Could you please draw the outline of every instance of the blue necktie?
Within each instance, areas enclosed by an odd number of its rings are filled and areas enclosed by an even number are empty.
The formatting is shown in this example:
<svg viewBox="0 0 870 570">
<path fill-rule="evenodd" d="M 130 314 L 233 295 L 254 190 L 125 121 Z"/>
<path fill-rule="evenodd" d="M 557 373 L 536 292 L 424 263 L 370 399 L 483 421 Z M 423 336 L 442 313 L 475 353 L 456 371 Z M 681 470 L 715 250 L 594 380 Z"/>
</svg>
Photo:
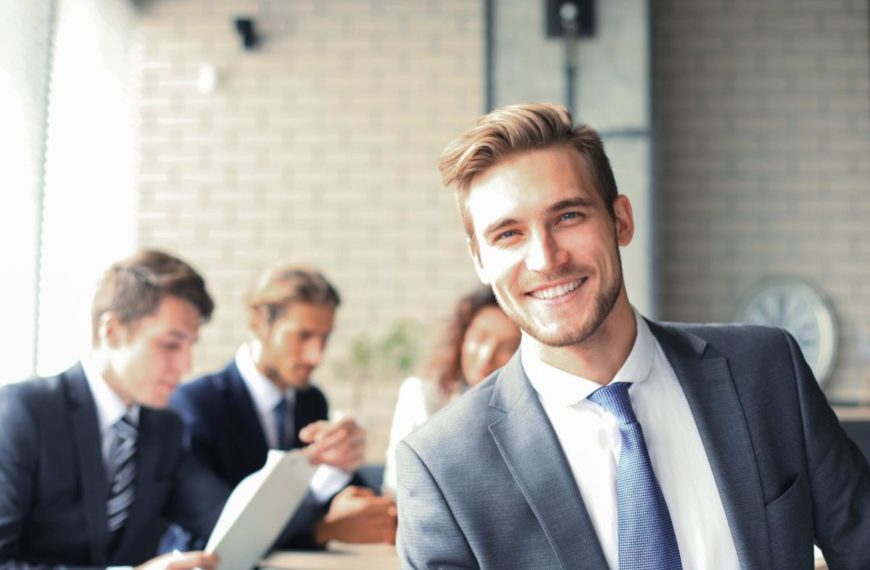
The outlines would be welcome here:
<svg viewBox="0 0 870 570">
<path fill-rule="evenodd" d="M 628 393 L 631 383 L 617 382 L 592 392 L 588 399 L 604 408 L 618 420 L 622 445 L 617 470 L 618 546 L 620 570 L 636 570 L 681 569 L 680 555 L 671 519 L 663 495 L 652 468 L 641 427 L 634 413 Z"/>
<path fill-rule="evenodd" d="M 288 450 L 287 423 L 288 425 L 287 408 L 287 401 L 283 396 L 273 409 L 277 430 L 277 449 L 284 450 Z"/>
</svg>

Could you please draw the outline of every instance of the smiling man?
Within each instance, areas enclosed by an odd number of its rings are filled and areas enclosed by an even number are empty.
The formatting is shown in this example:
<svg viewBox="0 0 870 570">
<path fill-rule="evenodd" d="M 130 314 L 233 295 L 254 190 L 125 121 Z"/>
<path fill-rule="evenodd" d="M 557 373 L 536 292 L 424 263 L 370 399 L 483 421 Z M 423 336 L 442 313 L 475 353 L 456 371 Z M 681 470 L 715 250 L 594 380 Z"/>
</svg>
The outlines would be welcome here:
<svg viewBox="0 0 870 570">
<path fill-rule="evenodd" d="M 216 557 L 199 552 L 153 558 L 167 519 L 193 531 L 209 534 L 229 493 L 226 485 L 189 459 L 182 446 L 182 424 L 174 414 L 164 410 L 182 375 L 190 370 L 192 349 L 202 324 L 210 318 L 214 306 L 200 275 L 183 261 L 160 251 L 142 251 L 111 266 L 99 284 L 92 308 L 93 350 L 82 361 L 60 375 L 12 384 L 0 391 L 0 567 L 12 569 L 86 567 L 141 564 L 144 570 L 215 568 Z"/>
<path fill-rule="evenodd" d="M 492 286 L 501 307 L 523 329 L 520 348 L 510 363 L 399 444 L 398 457 L 399 552 L 407 568 L 583 568 L 640 569 L 709 568 L 726 569 L 813 568 L 813 542 L 819 544 L 832 568 L 866 568 L 870 560 L 870 466 L 843 432 L 792 338 L 782 330 L 757 327 L 659 324 L 644 318 L 631 307 L 624 284 L 619 248 L 630 244 L 635 227 L 630 200 L 619 193 L 599 135 L 587 126 L 574 126 L 569 112 L 556 105 L 535 104 L 498 108 L 446 147 L 440 165 L 445 186 L 453 187 L 468 238 L 469 251 L 481 281 Z"/>
<path fill-rule="evenodd" d="M 197 458 L 231 486 L 263 466 L 269 449 L 302 449 L 319 465 L 309 492 L 274 546 L 278 548 L 319 548 L 333 539 L 349 542 L 394 542 L 396 524 L 394 503 L 358 485 L 354 472 L 363 461 L 365 448 L 364 430 L 351 418 L 329 422 L 327 400 L 310 378 L 322 361 L 341 299 L 335 287 L 316 269 L 289 263 L 279 263 L 265 270 L 251 289 L 248 300 L 249 323 L 252 339 L 239 347 L 233 360 L 221 370 L 194 380 L 180 388 L 173 398 L 171 406 L 180 413 L 189 431 L 192 451 Z M 165 547 L 198 545 L 202 537 L 186 537 L 175 528 Z"/>
</svg>

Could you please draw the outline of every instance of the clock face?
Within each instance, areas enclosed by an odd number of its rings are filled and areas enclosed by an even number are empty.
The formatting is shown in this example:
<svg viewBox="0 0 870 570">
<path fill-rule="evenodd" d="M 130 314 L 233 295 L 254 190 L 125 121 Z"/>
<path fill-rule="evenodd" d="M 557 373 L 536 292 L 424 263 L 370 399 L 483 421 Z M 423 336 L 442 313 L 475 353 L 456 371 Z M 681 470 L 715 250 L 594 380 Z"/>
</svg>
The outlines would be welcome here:
<svg viewBox="0 0 870 570">
<path fill-rule="evenodd" d="M 833 312 L 828 303 L 815 289 L 805 282 L 787 279 L 767 280 L 754 288 L 740 309 L 738 320 L 745 323 L 779 327 L 785 329 L 795 338 L 801 349 L 818 382 L 822 384 L 827 380 L 833 367 L 837 344 L 836 329 Z"/>
</svg>

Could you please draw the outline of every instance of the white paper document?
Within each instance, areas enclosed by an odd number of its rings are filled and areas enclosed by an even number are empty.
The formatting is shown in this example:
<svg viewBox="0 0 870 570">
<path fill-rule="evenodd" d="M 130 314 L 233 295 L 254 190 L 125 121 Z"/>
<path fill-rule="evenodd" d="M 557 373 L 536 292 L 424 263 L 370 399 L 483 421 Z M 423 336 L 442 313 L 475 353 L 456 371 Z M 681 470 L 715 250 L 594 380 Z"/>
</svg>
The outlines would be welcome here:
<svg viewBox="0 0 870 570">
<path fill-rule="evenodd" d="M 225 505 L 205 548 L 206 552 L 218 554 L 220 561 L 220 567 L 229 570 L 246 570 L 255 567 L 279 535 L 296 510 L 308 490 L 310 480 L 316 470 L 299 450 L 289 452 L 270 450 L 263 468 L 242 480 L 232 492 Z"/>
</svg>

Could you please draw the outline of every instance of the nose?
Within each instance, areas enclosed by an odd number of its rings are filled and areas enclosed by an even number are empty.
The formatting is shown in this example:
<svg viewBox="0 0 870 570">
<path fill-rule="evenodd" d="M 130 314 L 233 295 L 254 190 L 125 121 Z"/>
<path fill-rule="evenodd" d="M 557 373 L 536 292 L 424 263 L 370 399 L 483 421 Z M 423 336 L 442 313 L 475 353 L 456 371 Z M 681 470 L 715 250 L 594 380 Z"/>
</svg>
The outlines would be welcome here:
<svg viewBox="0 0 870 570">
<path fill-rule="evenodd" d="M 325 348 L 325 341 L 316 338 L 314 339 L 310 339 L 305 345 L 303 352 L 303 357 L 305 364 L 313 367 L 317 367 L 321 363 Z"/>
<path fill-rule="evenodd" d="M 526 267 L 531 271 L 542 272 L 546 272 L 559 265 L 564 262 L 564 253 L 554 236 L 550 232 L 544 231 L 537 231 L 532 233 L 528 246 L 525 263 Z"/>
<path fill-rule="evenodd" d="M 193 359 L 192 350 L 189 346 L 183 349 L 178 351 L 173 361 L 173 367 L 178 376 L 182 376 L 187 373 L 192 369 L 192 363 Z"/>
</svg>

